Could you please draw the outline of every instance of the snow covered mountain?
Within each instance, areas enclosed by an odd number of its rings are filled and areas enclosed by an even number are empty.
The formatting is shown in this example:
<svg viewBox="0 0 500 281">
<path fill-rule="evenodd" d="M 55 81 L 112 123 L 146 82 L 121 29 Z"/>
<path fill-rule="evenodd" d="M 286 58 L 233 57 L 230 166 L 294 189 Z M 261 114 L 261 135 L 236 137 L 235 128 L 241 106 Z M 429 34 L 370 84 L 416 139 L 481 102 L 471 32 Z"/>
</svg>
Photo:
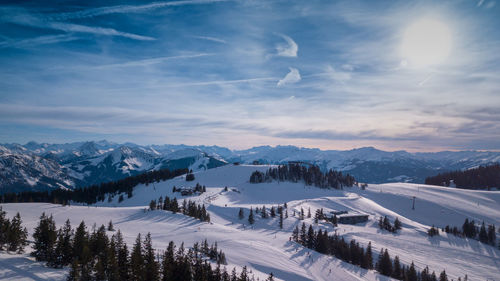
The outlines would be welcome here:
<svg viewBox="0 0 500 281">
<path fill-rule="evenodd" d="M 54 160 L 44 158 L 28 152 L 21 149 L 22 153 L 18 150 L 13 151 L 3 146 L 0 146 L 0 191 L 7 190 L 11 192 L 17 192 L 25 190 L 41 190 L 51 188 L 71 188 L 74 184 L 73 179 L 67 175 L 62 166 Z"/>
<path fill-rule="evenodd" d="M 500 161 L 500 152 L 471 151 L 426 153 L 409 153 L 405 151 L 387 152 L 368 147 L 344 151 L 336 150 L 324 150 L 291 146 L 263 146 L 242 150 L 231 150 L 227 148 L 214 146 L 162 145 L 154 145 L 144 146 L 131 143 L 119 144 L 103 140 L 60 144 L 53 144 L 30 142 L 24 145 L 16 144 L 4 144 L 3 149 L 9 153 L 0 155 L 4 167 L 24 172 L 12 173 L 0 183 L 0 193 L 13 190 L 12 186 L 17 186 L 16 190 L 33 189 L 50 189 L 62 186 L 71 188 L 115 180 L 147 171 L 166 168 L 173 169 L 188 168 L 194 171 L 209 169 L 231 163 L 251 164 L 256 162 L 262 164 L 283 164 L 293 160 L 317 165 L 323 169 L 332 169 L 344 171 L 354 176 L 358 181 L 374 183 L 399 182 L 423 183 L 426 177 L 445 171 L 467 169 Z M 41 167 L 50 173 L 32 172 L 33 167 Z M 15 156 L 19 159 L 32 159 L 29 161 L 13 161 L 8 159 Z M 35 186 L 30 183 L 38 182 Z M 41 173 L 45 180 L 41 180 Z M 6 175 L 7 171 L 1 171 Z"/>
</svg>

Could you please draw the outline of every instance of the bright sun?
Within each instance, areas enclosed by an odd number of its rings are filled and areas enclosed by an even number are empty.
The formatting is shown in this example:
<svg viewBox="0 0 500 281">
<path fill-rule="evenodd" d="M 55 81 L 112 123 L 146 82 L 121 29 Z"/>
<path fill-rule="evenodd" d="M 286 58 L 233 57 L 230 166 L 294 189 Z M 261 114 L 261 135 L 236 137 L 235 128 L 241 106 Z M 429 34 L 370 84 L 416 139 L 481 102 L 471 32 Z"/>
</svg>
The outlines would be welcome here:
<svg viewBox="0 0 500 281">
<path fill-rule="evenodd" d="M 418 21 L 409 26 L 405 31 L 400 51 L 405 63 L 413 66 L 420 67 L 435 65 L 443 62 L 448 56 L 450 52 L 452 40 L 450 31 L 447 26 L 447 25 L 440 21 L 426 18 Z"/>
</svg>

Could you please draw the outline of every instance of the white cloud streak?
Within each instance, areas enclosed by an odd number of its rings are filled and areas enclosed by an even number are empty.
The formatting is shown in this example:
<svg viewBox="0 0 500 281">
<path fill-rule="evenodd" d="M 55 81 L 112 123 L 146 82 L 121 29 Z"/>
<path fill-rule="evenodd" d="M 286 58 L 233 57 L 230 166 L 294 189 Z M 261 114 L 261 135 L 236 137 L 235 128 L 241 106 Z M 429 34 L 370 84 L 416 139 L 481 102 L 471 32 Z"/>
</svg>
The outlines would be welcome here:
<svg viewBox="0 0 500 281">
<path fill-rule="evenodd" d="M 211 41 L 223 44 L 227 44 L 227 42 L 225 40 L 213 37 L 207 36 L 192 36 L 193 38 L 205 40 Z"/>
<path fill-rule="evenodd" d="M 105 15 L 111 14 L 124 13 L 139 13 L 161 8 L 178 6 L 191 5 L 207 4 L 219 2 L 224 2 L 228 0 L 189 0 L 187 1 L 156 2 L 152 3 L 143 5 L 121 5 L 96 8 L 85 10 L 65 13 L 55 14 L 50 17 L 53 20 L 62 20 L 75 19 L 88 18 Z"/>
<path fill-rule="evenodd" d="M 286 41 L 286 44 L 279 44 L 276 46 L 277 54 L 278 56 L 289 57 L 297 57 L 298 50 L 298 46 L 294 40 L 290 37 L 286 35 L 282 34 L 279 35 Z"/>
<path fill-rule="evenodd" d="M 281 87 L 287 84 L 293 84 L 298 82 L 301 80 L 301 76 L 298 69 L 290 67 L 289 70 L 290 70 L 283 79 L 280 79 L 277 84 L 277 87 Z"/>
<path fill-rule="evenodd" d="M 40 45 L 53 44 L 71 41 L 80 39 L 72 35 L 64 34 L 60 34 L 58 35 L 49 35 L 30 38 L 18 40 L 7 40 L 4 42 L 0 43 L 0 48 L 27 48 Z"/>
</svg>

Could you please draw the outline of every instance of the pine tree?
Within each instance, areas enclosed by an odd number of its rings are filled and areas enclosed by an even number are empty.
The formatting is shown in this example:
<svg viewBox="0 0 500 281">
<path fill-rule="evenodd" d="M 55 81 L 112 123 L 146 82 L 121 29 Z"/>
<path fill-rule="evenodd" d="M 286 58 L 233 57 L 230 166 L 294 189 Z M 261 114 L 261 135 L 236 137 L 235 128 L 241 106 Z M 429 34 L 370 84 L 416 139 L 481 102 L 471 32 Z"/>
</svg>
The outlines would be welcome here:
<svg viewBox="0 0 500 281">
<path fill-rule="evenodd" d="M 270 210 L 270 215 L 273 219 L 276 215 L 276 214 L 274 206 L 272 206 Z"/>
<path fill-rule="evenodd" d="M 311 218 L 311 210 L 309 206 L 308 211 L 307 218 Z"/>
<path fill-rule="evenodd" d="M 280 212 L 279 221 L 279 225 L 280 229 L 283 229 L 283 212 Z"/>
<path fill-rule="evenodd" d="M 488 234 L 487 232 L 488 239 L 488 243 L 489 243 L 494 246 L 496 242 L 496 238 L 495 227 L 494 225 L 488 225 Z"/>
<path fill-rule="evenodd" d="M 124 243 L 122 235 L 120 230 L 118 230 L 116 234 L 116 242 L 117 258 L 119 269 L 119 279 L 122 280 L 126 281 L 130 279 L 129 268 L 129 260 L 128 256 L 129 254 L 126 243 Z"/>
<path fill-rule="evenodd" d="M 394 222 L 394 228 L 396 231 L 401 229 L 402 224 L 401 223 L 399 219 L 397 217 L 396 220 Z"/>
<path fill-rule="evenodd" d="M 255 220 L 254 221 L 253 209 L 251 208 L 248 219 L 248 221 L 250 224 L 254 224 Z"/>
<path fill-rule="evenodd" d="M 173 279 L 173 275 L 174 271 L 173 268 L 175 265 L 175 246 L 174 244 L 171 240 L 166 250 L 163 255 L 162 266 L 162 281 L 169 281 Z"/>
<path fill-rule="evenodd" d="M 307 239 L 306 228 L 305 223 L 302 223 L 300 234 L 300 242 L 302 245 L 306 245 L 307 241 Z"/>
<path fill-rule="evenodd" d="M 139 233 L 136 239 L 136 241 L 133 247 L 130 259 L 131 278 L 132 280 L 143 281 L 145 276 L 143 253 L 141 237 L 140 233 Z"/>
<path fill-rule="evenodd" d="M 243 208 L 240 208 L 238 215 L 238 217 L 240 220 L 244 218 L 244 212 Z"/>
<path fill-rule="evenodd" d="M 407 272 L 407 280 L 410 281 L 418 281 L 417 271 L 416 271 L 414 263 L 412 262 Z"/>
<path fill-rule="evenodd" d="M 69 218 L 63 227 L 59 229 L 57 236 L 57 240 L 55 248 L 55 255 L 56 259 L 53 262 L 51 266 L 56 267 L 62 267 L 66 266 L 70 264 L 73 258 L 73 254 L 72 249 L 71 240 L 73 233 L 70 223 Z"/>
<path fill-rule="evenodd" d="M 157 262 L 155 259 L 155 255 L 154 250 L 152 246 L 151 236 L 149 232 L 145 237 L 144 244 L 144 258 L 145 266 L 144 268 L 145 272 L 145 276 L 144 280 L 147 281 L 155 281 L 159 279 L 159 267 Z"/>
<path fill-rule="evenodd" d="M 485 225 L 484 221 L 483 220 L 479 233 L 479 238 L 480 242 L 484 243 L 488 243 L 488 236 Z"/>
<path fill-rule="evenodd" d="M 293 241 L 298 242 L 299 242 L 299 232 L 298 225 L 296 225 L 293 231 L 292 236 Z"/>
<path fill-rule="evenodd" d="M 261 216 L 264 220 L 265 219 L 268 217 L 267 213 L 266 208 L 264 205 L 261 210 Z"/>
<path fill-rule="evenodd" d="M 7 228 L 7 238 L 8 248 L 7 246 L 8 251 L 12 251 L 20 253 L 24 252 L 24 248 L 27 244 L 27 236 L 28 234 L 26 228 L 22 228 L 22 221 L 19 212 L 18 212 L 11 221 Z"/>
<path fill-rule="evenodd" d="M 372 251 L 371 240 L 368 244 L 365 254 L 366 264 L 368 265 L 368 269 L 373 269 L 373 256 Z"/>
<path fill-rule="evenodd" d="M 114 231 L 114 227 L 112 221 L 110 220 L 108 224 L 108 226 L 107 230 L 110 231 Z"/>
<path fill-rule="evenodd" d="M 8 230 L 10 223 L 9 219 L 7 218 L 6 217 L 6 213 L 7 212 L 3 211 L 2 206 L 0 206 L 0 250 L 3 250 L 5 245 L 6 244 L 8 239 L 7 236 Z"/>
<path fill-rule="evenodd" d="M 401 266 L 400 261 L 398 256 L 396 255 L 394 259 L 394 268 L 393 272 L 392 277 L 396 279 L 401 280 L 402 278 Z"/>
<path fill-rule="evenodd" d="M 107 250 L 108 263 L 106 267 L 107 268 L 106 275 L 108 281 L 120 281 L 120 272 L 118 260 L 118 255 L 116 241 L 116 237 L 117 236 L 113 235 L 110 241 L 109 246 Z"/>
<path fill-rule="evenodd" d="M 73 240 L 73 250 L 72 248 L 73 255 L 75 259 L 82 260 L 83 252 L 84 247 L 88 247 L 88 237 L 85 224 L 83 220 L 76 230 L 75 233 Z"/>
<path fill-rule="evenodd" d="M 35 257 L 37 261 L 51 261 L 54 257 L 54 247 L 57 237 L 56 227 L 52 216 L 48 217 L 43 213 L 41 217 L 38 225 L 35 229 L 33 236 L 34 240 L 34 250 L 31 254 Z"/>
<path fill-rule="evenodd" d="M 312 225 L 310 225 L 308 230 L 307 237 L 307 244 L 306 244 L 308 248 L 313 249 L 315 245 L 315 235 L 314 231 L 312 227 Z"/>
<path fill-rule="evenodd" d="M 445 271 L 446 270 L 443 270 L 440 275 L 439 277 L 439 281 L 448 281 L 447 275 Z"/>
</svg>

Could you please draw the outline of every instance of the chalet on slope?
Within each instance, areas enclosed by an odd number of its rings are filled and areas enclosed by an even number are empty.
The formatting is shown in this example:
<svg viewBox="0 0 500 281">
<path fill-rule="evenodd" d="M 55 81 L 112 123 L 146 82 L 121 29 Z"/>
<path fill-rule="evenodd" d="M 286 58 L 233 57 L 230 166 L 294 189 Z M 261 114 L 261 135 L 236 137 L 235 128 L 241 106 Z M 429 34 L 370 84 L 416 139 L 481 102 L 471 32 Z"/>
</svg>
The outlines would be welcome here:
<svg viewBox="0 0 500 281">
<path fill-rule="evenodd" d="M 338 223 L 343 224 L 354 224 L 366 222 L 368 221 L 369 215 L 365 214 L 357 213 L 348 213 L 348 211 L 332 211 L 331 213 L 332 215 L 336 215 L 338 220 Z"/>
</svg>

